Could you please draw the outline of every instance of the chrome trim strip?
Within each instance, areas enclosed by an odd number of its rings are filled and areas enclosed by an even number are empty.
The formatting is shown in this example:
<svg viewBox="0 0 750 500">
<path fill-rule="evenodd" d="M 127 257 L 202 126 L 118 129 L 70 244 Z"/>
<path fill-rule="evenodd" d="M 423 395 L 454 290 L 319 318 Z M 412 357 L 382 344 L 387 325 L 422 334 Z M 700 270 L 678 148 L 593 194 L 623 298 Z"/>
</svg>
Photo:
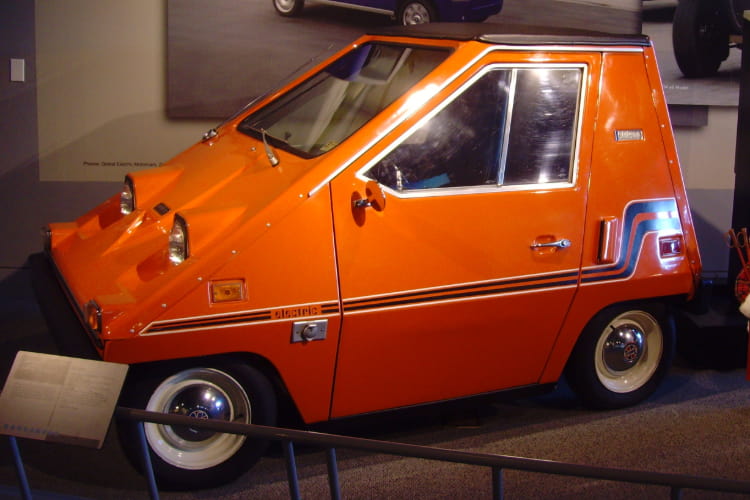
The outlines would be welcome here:
<svg viewBox="0 0 750 500">
<path fill-rule="evenodd" d="M 509 142 L 511 130 L 511 125 L 515 103 L 518 77 L 518 73 L 515 67 L 511 73 L 511 78 L 509 86 L 509 92 L 507 105 L 508 107 L 505 114 L 505 121 L 501 146 L 502 146 L 498 172 L 497 177 L 497 184 L 501 186 L 504 184 L 508 152 L 509 147 L 506 147 Z"/>
<path fill-rule="evenodd" d="M 640 53 L 644 52 L 644 47 L 640 46 L 636 47 L 614 47 L 610 45 L 583 45 L 579 46 L 561 45 L 495 45 L 490 51 L 498 50 L 507 51 L 537 51 L 560 52 L 598 52 L 603 53 L 607 52 L 628 53 Z"/>
<path fill-rule="evenodd" d="M 429 198 L 429 197 L 467 195 L 508 192 L 544 190 L 544 191 L 557 190 L 574 187 L 575 183 L 565 182 L 559 182 L 557 183 L 527 184 L 507 186 L 497 185 L 490 185 L 464 186 L 426 189 L 418 189 L 400 192 L 392 189 L 387 186 L 381 185 L 382 189 L 388 194 L 401 199 Z M 357 178 L 364 181 L 371 180 L 358 175 Z"/>
</svg>

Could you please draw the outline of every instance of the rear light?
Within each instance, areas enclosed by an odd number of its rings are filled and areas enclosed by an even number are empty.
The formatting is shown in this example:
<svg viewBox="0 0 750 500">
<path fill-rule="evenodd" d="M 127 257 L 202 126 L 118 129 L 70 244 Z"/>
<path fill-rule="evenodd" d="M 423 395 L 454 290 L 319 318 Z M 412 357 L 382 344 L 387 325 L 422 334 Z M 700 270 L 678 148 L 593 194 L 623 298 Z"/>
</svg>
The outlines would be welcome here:
<svg viewBox="0 0 750 500">
<path fill-rule="evenodd" d="M 683 242 L 682 237 L 678 235 L 678 236 L 663 237 L 659 239 L 659 253 L 661 258 L 666 258 L 678 256 L 683 253 Z"/>
</svg>

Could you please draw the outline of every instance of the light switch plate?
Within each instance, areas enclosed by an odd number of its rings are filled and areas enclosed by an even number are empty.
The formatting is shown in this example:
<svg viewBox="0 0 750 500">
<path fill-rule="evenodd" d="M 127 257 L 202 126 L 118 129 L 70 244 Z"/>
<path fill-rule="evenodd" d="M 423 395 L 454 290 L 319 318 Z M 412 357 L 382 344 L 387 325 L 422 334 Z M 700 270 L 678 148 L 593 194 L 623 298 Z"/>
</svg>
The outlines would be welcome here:
<svg viewBox="0 0 750 500">
<path fill-rule="evenodd" d="M 25 59 L 15 59 L 11 58 L 10 61 L 10 82 L 25 82 Z"/>
</svg>

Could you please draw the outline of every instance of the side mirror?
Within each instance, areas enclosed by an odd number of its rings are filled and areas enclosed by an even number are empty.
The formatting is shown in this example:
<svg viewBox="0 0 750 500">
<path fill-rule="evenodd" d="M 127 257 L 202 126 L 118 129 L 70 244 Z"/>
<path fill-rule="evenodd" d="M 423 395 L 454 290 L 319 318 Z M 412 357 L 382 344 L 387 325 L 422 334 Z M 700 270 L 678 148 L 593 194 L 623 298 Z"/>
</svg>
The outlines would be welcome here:
<svg viewBox="0 0 750 500">
<path fill-rule="evenodd" d="M 370 207 L 379 212 L 385 210 L 386 200 L 385 194 L 379 184 L 379 183 L 373 180 L 369 180 L 366 184 L 365 189 L 365 198 L 358 198 L 353 201 L 353 206 L 356 208 L 365 208 Z"/>
</svg>

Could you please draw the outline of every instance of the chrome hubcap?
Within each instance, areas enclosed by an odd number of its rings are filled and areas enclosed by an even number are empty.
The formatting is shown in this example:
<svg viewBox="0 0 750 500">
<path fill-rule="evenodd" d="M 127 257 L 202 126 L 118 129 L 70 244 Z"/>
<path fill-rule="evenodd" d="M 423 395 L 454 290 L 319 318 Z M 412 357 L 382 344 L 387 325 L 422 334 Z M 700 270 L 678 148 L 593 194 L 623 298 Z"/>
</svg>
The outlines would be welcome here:
<svg viewBox="0 0 750 500">
<path fill-rule="evenodd" d="M 616 327 L 612 326 L 611 331 L 604 343 L 604 362 L 609 369 L 616 372 L 621 372 L 627 370 L 636 364 L 641 358 L 644 352 L 645 342 L 645 337 L 643 332 L 634 324 L 624 324 Z"/>
<path fill-rule="evenodd" d="M 201 419 L 212 419 L 231 420 L 231 406 L 224 393 L 209 385 L 193 385 L 177 393 L 170 404 L 170 413 Z M 202 441 L 210 437 L 215 433 L 209 430 L 184 427 L 173 427 L 175 434 L 188 441 Z"/>
<path fill-rule="evenodd" d="M 615 393 L 627 393 L 637 390 L 648 382 L 657 370 L 663 355 L 664 339 L 661 328 L 655 317 L 645 311 L 633 310 L 622 313 L 613 319 L 602 331 L 596 346 L 594 363 L 597 377 L 605 388 Z"/>
</svg>

